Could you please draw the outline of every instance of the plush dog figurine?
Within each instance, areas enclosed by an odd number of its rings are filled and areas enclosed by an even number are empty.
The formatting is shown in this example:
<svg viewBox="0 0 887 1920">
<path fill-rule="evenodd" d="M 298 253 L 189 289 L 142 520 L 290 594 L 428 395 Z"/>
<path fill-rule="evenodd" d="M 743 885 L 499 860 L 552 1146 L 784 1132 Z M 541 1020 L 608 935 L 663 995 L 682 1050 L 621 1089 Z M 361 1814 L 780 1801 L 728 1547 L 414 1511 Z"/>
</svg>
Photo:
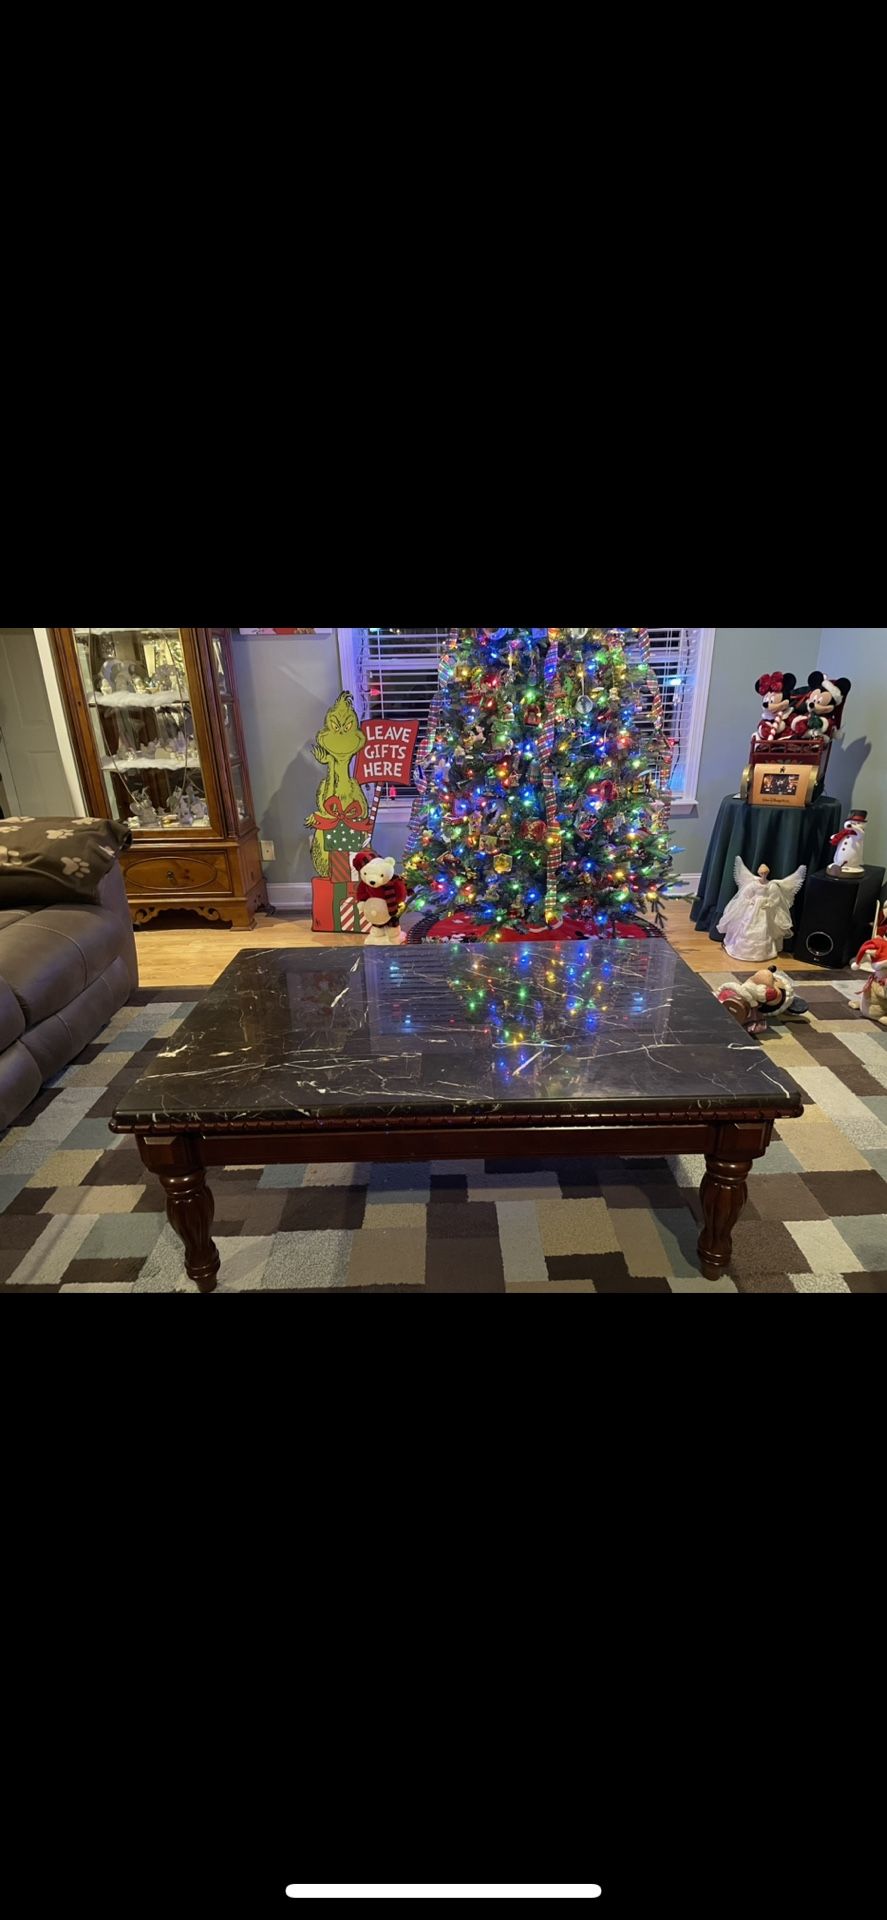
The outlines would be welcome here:
<svg viewBox="0 0 887 1920">
<path fill-rule="evenodd" d="M 792 718 L 793 712 L 792 696 L 796 685 L 796 675 L 778 672 L 762 676 L 756 683 L 756 690 L 762 697 L 764 709 L 755 737 L 759 743 L 765 744 L 784 733 Z"/>
<path fill-rule="evenodd" d="M 797 995 L 789 976 L 776 967 L 761 969 L 744 982 L 725 986 L 717 996 L 721 1004 L 725 1005 L 737 1021 L 751 1034 L 765 1032 L 770 1017 L 803 1017 L 809 1013 L 809 1005 Z"/>
<path fill-rule="evenodd" d="M 407 886 L 402 878 L 395 876 L 395 860 L 390 858 L 381 858 L 367 850 L 354 855 L 352 865 L 358 879 L 357 896 L 364 918 L 371 922 L 371 930 L 367 937 L 367 944 L 402 944 L 406 938 L 400 922 L 408 896 Z"/>
</svg>

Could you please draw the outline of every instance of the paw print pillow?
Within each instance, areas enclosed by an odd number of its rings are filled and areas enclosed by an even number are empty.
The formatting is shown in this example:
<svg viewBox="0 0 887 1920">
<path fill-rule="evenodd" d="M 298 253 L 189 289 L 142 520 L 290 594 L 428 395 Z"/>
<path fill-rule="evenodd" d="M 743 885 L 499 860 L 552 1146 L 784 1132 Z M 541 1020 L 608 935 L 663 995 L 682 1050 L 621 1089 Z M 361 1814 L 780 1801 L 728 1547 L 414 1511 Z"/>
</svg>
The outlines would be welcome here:
<svg viewBox="0 0 887 1920">
<path fill-rule="evenodd" d="M 132 840 L 131 830 L 121 823 L 89 817 L 65 819 L 15 816 L 0 818 L 0 907 L 53 905 L 65 902 L 97 902 L 100 882 Z"/>
</svg>

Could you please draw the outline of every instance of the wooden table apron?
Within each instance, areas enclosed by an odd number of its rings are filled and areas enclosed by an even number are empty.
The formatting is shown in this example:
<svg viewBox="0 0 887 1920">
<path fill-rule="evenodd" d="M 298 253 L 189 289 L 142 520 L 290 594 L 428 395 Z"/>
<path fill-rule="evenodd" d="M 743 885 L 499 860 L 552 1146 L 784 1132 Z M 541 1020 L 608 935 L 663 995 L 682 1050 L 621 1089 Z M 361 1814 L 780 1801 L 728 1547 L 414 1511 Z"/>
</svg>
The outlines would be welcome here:
<svg viewBox="0 0 887 1920">
<path fill-rule="evenodd" d="M 698 1244 L 701 1272 L 715 1281 L 729 1269 L 733 1230 L 747 1198 L 747 1181 L 753 1161 L 766 1154 L 776 1119 L 801 1115 L 802 1103 L 787 1096 L 784 1105 L 765 1112 L 758 1108 L 690 1112 L 665 1108 L 589 1113 L 407 1116 L 393 1120 L 366 1118 L 245 1123 L 168 1126 L 162 1130 L 112 1122 L 112 1131 L 135 1135 L 145 1167 L 160 1178 L 166 1191 L 168 1219 L 184 1245 L 186 1272 L 202 1292 L 214 1291 L 221 1259 L 212 1238 L 214 1202 L 206 1171 L 213 1166 L 321 1162 L 423 1162 L 431 1159 L 577 1157 L 704 1154 L 707 1168 L 701 1187 L 703 1225 Z"/>
</svg>

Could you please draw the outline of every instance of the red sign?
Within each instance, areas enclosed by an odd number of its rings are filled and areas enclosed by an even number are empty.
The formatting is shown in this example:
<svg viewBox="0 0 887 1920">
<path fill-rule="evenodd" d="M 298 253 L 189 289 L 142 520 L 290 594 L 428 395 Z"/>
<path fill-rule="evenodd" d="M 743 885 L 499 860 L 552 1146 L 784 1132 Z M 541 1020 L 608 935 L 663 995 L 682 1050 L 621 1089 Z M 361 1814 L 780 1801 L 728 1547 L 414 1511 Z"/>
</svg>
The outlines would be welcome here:
<svg viewBox="0 0 887 1920">
<path fill-rule="evenodd" d="M 353 776 L 358 783 L 387 783 L 404 786 L 410 784 L 420 722 L 416 721 L 375 720 L 362 722 L 367 744 L 357 758 Z"/>
</svg>

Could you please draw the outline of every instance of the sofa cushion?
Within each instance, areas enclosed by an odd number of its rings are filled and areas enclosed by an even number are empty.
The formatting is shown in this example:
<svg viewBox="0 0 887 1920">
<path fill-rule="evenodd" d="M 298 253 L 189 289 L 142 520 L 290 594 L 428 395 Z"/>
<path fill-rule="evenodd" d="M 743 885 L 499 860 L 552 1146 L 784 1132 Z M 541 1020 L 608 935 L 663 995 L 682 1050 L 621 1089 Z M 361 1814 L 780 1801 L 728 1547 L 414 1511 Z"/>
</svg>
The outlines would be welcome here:
<svg viewBox="0 0 887 1920">
<path fill-rule="evenodd" d="M 10 909 L 0 910 L 0 934 L 6 926 L 13 925 L 25 918 L 29 910 L 23 908 L 16 910 Z"/>
<path fill-rule="evenodd" d="M 0 819 L 0 905 L 13 907 L 77 901 L 96 902 L 102 880 L 132 839 L 131 829 L 123 823 L 91 818 L 30 818 L 13 816 Z"/>
<path fill-rule="evenodd" d="M 117 915 L 102 906 L 47 907 L 22 917 L 17 923 L 0 932 L 0 975 L 18 1000 L 28 1028 L 62 1010 L 106 970 L 120 950 L 120 927 Z"/>
<path fill-rule="evenodd" d="M 6 982 L 0 977 L 0 1053 L 18 1039 L 25 1030 L 25 1016 L 17 999 Z"/>
<path fill-rule="evenodd" d="M 4 1129 L 12 1123 L 41 1089 L 41 1071 L 22 1040 L 10 1045 L 0 1056 L 0 1129 Z"/>
</svg>

